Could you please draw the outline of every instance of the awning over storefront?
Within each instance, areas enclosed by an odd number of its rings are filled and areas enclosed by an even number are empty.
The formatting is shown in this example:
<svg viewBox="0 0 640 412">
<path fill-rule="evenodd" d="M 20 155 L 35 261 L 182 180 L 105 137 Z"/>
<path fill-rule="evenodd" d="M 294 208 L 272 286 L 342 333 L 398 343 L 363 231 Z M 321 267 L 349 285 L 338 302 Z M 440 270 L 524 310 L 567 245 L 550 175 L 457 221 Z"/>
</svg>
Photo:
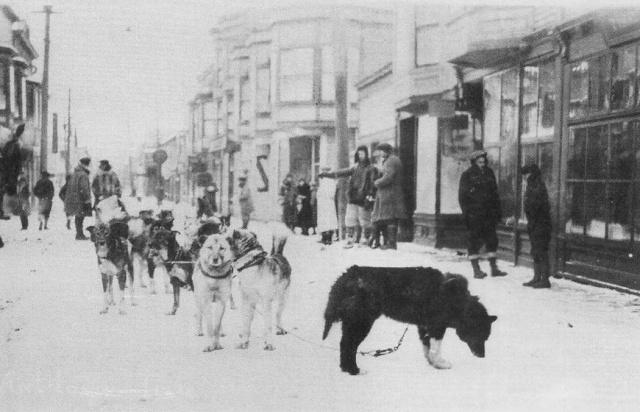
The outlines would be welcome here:
<svg viewBox="0 0 640 412">
<path fill-rule="evenodd" d="M 514 60 L 522 53 L 528 49 L 528 45 L 521 40 L 518 36 L 514 38 L 510 38 L 470 42 L 466 52 L 459 56 L 449 60 L 450 63 L 464 67 L 482 68 L 495 67 L 512 60 Z"/>
<path fill-rule="evenodd" d="M 427 95 L 411 96 L 396 103 L 396 112 L 406 112 L 414 114 L 428 114 L 435 117 L 449 117 L 454 115 L 455 101 L 447 98 L 451 95 L 446 92 Z"/>
</svg>

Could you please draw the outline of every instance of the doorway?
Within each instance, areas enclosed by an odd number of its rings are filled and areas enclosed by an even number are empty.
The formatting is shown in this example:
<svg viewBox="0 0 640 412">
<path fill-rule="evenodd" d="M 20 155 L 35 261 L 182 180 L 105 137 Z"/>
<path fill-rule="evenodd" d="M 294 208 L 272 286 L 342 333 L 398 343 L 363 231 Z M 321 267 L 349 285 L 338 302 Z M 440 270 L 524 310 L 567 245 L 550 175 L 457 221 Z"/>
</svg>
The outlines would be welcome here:
<svg viewBox="0 0 640 412">
<path fill-rule="evenodd" d="M 413 221 L 413 215 L 416 209 L 416 153 L 417 117 L 413 116 L 399 121 L 398 155 L 403 165 L 403 185 L 404 197 L 408 218 L 400 223 L 398 238 L 399 241 L 409 242 L 413 241 L 414 234 Z"/>
</svg>

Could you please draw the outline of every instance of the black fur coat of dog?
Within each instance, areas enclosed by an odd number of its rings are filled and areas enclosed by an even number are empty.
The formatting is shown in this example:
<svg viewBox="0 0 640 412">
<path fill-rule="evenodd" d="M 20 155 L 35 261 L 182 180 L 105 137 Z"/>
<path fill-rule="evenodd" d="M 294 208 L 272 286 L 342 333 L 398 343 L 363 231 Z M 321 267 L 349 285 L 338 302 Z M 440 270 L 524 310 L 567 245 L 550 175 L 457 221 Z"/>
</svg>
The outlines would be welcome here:
<svg viewBox="0 0 640 412">
<path fill-rule="evenodd" d="M 323 333 L 323 340 L 327 337 L 332 324 L 342 320 L 342 336 L 340 346 L 340 365 L 342 370 L 351 374 L 358 374 L 359 370 L 356 363 L 356 356 L 358 347 L 368 334 L 375 320 L 382 315 L 401 322 L 417 325 L 419 336 L 424 346 L 425 354 L 430 364 L 437 368 L 447 368 L 451 366 L 440 357 L 440 343 L 447 328 L 455 328 L 459 338 L 467 344 L 475 356 L 485 357 L 485 343 L 491 332 L 491 324 L 498 318 L 489 315 L 476 296 L 469 294 L 467 279 L 460 275 L 444 274 L 435 268 L 415 267 L 402 268 L 392 267 L 374 267 L 352 266 L 337 280 L 331 289 L 325 313 L 325 325 Z"/>
</svg>

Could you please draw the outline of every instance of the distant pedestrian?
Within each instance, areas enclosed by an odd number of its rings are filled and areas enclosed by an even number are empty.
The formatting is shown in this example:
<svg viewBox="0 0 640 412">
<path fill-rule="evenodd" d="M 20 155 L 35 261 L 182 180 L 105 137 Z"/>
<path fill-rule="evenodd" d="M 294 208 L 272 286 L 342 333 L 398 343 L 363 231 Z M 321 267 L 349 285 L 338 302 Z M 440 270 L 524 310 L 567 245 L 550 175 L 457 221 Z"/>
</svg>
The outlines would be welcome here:
<svg viewBox="0 0 640 412">
<path fill-rule="evenodd" d="M 197 199 L 197 208 L 196 217 L 199 219 L 212 217 L 218 211 L 216 202 L 216 198 L 217 188 L 214 183 L 205 188 L 202 196 Z"/>
<path fill-rule="evenodd" d="M 23 173 L 21 173 L 18 178 L 16 187 L 18 199 L 18 206 L 16 211 L 20 218 L 21 226 L 21 230 L 28 230 L 28 217 L 31 212 L 30 195 L 29 184 L 26 175 Z"/>
<path fill-rule="evenodd" d="M 319 177 L 337 178 L 344 177 L 348 177 L 347 198 L 347 204 L 345 222 L 347 233 L 347 242 L 344 248 L 350 248 L 355 243 L 359 243 L 361 239 L 362 233 L 364 230 L 365 239 L 369 239 L 371 232 L 371 211 L 374 204 L 366 200 L 371 199 L 375 192 L 374 179 L 375 169 L 371 166 L 367 146 L 359 146 L 354 156 L 354 166 L 332 172 L 320 173 Z"/>
<path fill-rule="evenodd" d="M 242 174 L 239 178 L 239 187 L 240 189 L 238 197 L 238 201 L 242 223 L 242 228 L 247 229 L 250 219 L 251 215 L 254 211 L 254 207 L 250 188 L 247 185 L 247 176 Z"/>
<path fill-rule="evenodd" d="M 317 229 L 321 235 L 321 243 L 328 245 L 332 244 L 333 234 L 338 228 L 338 224 L 337 213 L 335 203 L 336 184 L 335 180 L 326 178 L 320 178 L 317 194 L 318 210 L 318 216 Z M 319 176 L 330 171 L 330 167 L 324 167 L 320 170 L 323 172 Z"/>
<path fill-rule="evenodd" d="M 310 185 L 311 196 L 311 200 L 312 218 L 311 227 L 313 230 L 313 235 L 317 235 L 317 230 L 316 232 L 318 218 L 317 209 L 317 193 L 318 187 L 317 183 L 313 182 Z"/>
<path fill-rule="evenodd" d="M 41 171 L 41 177 L 37 182 L 33 190 L 34 195 L 38 198 L 38 210 L 39 230 L 48 229 L 48 222 L 52 206 L 52 200 L 54 196 L 54 188 L 53 184 L 49 178 L 53 176 L 46 171 Z"/>
<path fill-rule="evenodd" d="M 397 249 L 397 236 L 399 220 L 406 219 L 407 215 L 405 204 L 405 198 L 403 188 L 403 168 L 399 157 L 394 154 L 392 146 L 386 143 L 377 145 L 376 150 L 381 161 L 379 168 L 382 176 L 375 180 L 374 184 L 376 188 L 376 196 L 372 214 L 372 221 L 376 223 L 380 228 L 384 230 L 385 242 L 379 249 Z"/>
<path fill-rule="evenodd" d="M 470 156 L 471 165 L 461 176 L 459 186 L 459 202 L 469 235 L 468 246 L 468 254 L 473 270 L 475 278 L 482 279 L 488 275 L 480 269 L 479 262 L 480 256 L 479 252 L 484 244 L 486 250 L 486 256 L 490 262 L 491 276 L 503 276 L 507 274 L 498 269 L 496 252 L 498 245 L 498 239 L 496 229 L 501 217 L 501 208 L 496 179 L 494 173 L 487 165 L 487 153 L 482 150 L 476 150 Z"/>
<path fill-rule="evenodd" d="M 279 203 L 282 208 L 282 222 L 292 231 L 294 231 L 296 224 L 297 212 L 296 208 L 297 192 L 293 182 L 293 177 L 291 174 L 287 174 L 279 190 Z"/>
<path fill-rule="evenodd" d="M 72 215 L 68 212 L 66 207 L 65 204 L 65 198 L 68 185 L 72 175 L 68 173 L 65 177 L 65 182 L 64 184 L 61 188 L 59 192 L 59 197 L 62 201 L 64 210 L 66 217 L 66 227 L 69 231 L 71 229 L 70 224 Z"/>
<path fill-rule="evenodd" d="M 89 178 L 90 171 L 89 168 L 91 160 L 87 157 L 83 157 L 75 168 L 72 176 L 67 185 L 65 195 L 65 211 L 70 215 L 75 217 L 76 240 L 84 240 L 88 239 L 84 234 L 83 223 L 86 216 L 92 216 L 91 195 L 91 188 Z"/>
<path fill-rule="evenodd" d="M 311 206 L 311 191 L 310 187 L 304 179 L 299 179 L 298 184 L 296 189 L 298 197 L 297 199 L 299 208 L 297 211 L 297 226 L 301 228 L 302 235 L 307 236 L 309 233 L 309 229 L 312 225 L 313 212 Z"/>
<path fill-rule="evenodd" d="M 94 207 L 101 201 L 107 198 L 116 195 L 119 199 L 121 196 L 121 188 L 119 179 L 117 175 L 113 170 L 108 160 L 100 160 L 99 169 L 94 176 L 92 184 L 92 189 L 94 196 Z"/>
<path fill-rule="evenodd" d="M 530 164 L 524 166 L 521 170 L 522 176 L 526 178 L 526 188 L 524 198 L 524 209 L 527 220 L 527 229 L 531 245 L 531 253 L 534 263 L 534 277 L 529 281 L 522 284 L 525 286 L 530 286 L 534 288 L 548 288 L 551 286 L 549 281 L 550 271 L 549 258 L 548 254 L 552 231 L 552 226 L 548 193 L 539 168 L 536 164 Z"/>
</svg>

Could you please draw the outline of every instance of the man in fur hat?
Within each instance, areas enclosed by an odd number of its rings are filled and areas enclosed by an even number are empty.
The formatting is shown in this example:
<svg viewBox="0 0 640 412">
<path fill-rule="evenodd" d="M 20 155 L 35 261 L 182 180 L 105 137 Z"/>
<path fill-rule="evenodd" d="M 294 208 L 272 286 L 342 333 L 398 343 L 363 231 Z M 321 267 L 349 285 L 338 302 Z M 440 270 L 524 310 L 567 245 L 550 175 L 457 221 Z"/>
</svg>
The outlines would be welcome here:
<svg viewBox="0 0 640 412">
<path fill-rule="evenodd" d="M 501 218 L 501 208 L 496 179 L 494 173 L 487 165 L 487 153 L 483 150 L 476 150 L 470 156 L 471 165 L 461 176 L 459 187 L 459 202 L 466 225 L 469 232 L 468 255 L 472 265 L 475 278 L 482 279 L 488 275 L 479 268 L 480 250 L 484 244 L 486 251 L 486 256 L 490 263 L 492 277 L 507 275 L 498 269 L 496 259 L 496 253 L 498 245 L 498 239 L 496 231 L 497 225 Z"/>
<path fill-rule="evenodd" d="M 94 178 L 92 184 L 92 189 L 95 199 L 95 204 L 111 196 L 116 195 L 119 199 L 121 196 L 121 186 L 117 175 L 113 170 L 108 160 L 101 160 L 100 162 L 99 169 Z"/>
</svg>

